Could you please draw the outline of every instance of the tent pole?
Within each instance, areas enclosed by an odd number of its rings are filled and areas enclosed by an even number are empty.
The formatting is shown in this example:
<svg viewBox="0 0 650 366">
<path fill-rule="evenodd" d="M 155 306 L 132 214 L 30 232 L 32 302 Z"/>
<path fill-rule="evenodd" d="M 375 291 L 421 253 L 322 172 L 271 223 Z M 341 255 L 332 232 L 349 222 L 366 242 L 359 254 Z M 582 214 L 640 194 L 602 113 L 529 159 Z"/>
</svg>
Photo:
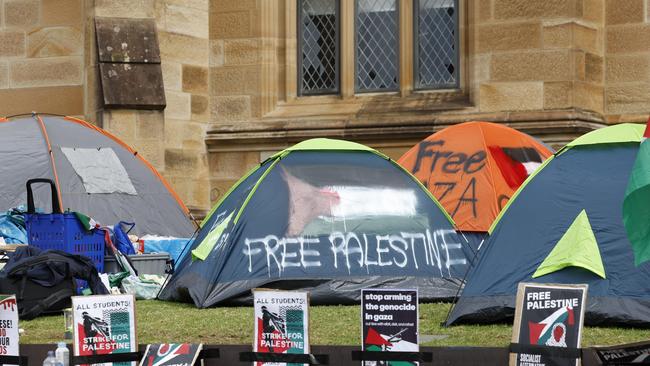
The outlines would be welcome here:
<svg viewBox="0 0 650 366">
<path fill-rule="evenodd" d="M 53 173 L 55 180 L 56 185 L 56 189 L 59 200 L 61 213 L 63 212 L 63 207 L 65 207 L 63 203 L 62 198 L 60 187 L 59 179 L 53 154 L 52 146 L 51 146 L 45 125 L 41 117 L 35 112 L 33 112 L 32 115 L 38 122 L 42 133 L 45 140 L 50 158 Z"/>
</svg>

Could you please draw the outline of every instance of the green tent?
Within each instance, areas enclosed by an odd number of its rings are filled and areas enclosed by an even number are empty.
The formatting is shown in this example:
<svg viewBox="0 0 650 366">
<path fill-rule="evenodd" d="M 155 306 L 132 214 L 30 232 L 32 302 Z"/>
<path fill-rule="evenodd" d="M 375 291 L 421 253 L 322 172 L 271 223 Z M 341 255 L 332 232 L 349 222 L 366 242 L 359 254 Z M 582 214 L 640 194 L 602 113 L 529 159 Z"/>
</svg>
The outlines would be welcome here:
<svg viewBox="0 0 650 366">
<path fill-rule="evenodd" d="M 453 222 L 426 189 L 410 174 L 386 156 L 364 145 L 340 140 L 314 139 L 305 141 L 272 156 L 257 166 L 236 183 L 213 209 L 203 223 L 201 231 L 189 250 L 192 255 L 185 255 L 161 295 L 162 299 L 193 302 L 199 307 L 207 307 L 221 302 L 246 303 L 250 300 L 250 289 L 260 286 L 311 291 L 311 303 L 346 303 L 358 301 L 360 288 L 385 286 L 420 289 L 420 296 L 426 300 L 454 298 L 474 251 L 454 229 Z"/>
</svg>

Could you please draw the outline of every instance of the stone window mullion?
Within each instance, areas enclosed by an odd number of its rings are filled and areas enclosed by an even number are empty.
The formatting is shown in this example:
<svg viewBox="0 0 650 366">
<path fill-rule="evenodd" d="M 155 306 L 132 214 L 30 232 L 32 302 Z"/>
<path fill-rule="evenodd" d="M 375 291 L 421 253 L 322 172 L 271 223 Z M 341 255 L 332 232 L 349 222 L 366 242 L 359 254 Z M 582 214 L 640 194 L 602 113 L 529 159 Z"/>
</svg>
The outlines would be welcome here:
<svg viewBox="0 0 650 366">
<path fill-rule="evenodd" d="M 410 94 L 414 87 L 413 72 L 414 68 L 413 47 L 414 39 L 413 28 L 413 2 L 418 0 L 399 0 L 400 18 L 400 52 L 399 56 L 400 60 L 400 91 L 402 96 L 406 96 Z"/>
<path fill-rule="evenodd" d="M 354 20 L 354 1 L 348 0 L 342 0 L 340 5 L 341 23 L 341 59 L 340 63 L 341 67 L 341 94 L 343 98 L 347 98 L 354 97 L 355 91 L 355 38 L 354 33 L 355 29 Z"/>
<path fill-rule="evenodd" d="M 290 2 L 288 14 L 294 18 L 287 30 L 298 49 L 289 46 L 287 59 L 291 76 L 287 75 L 287 99 L 291 100 L 297 96 L 307 96 L 328 94 L 346 99 L 355 97 L 364 92 L 398 92 L 403 98 L 415 91 L 457 89 L 461 87 L 461 70 L 459 23 L 460 0 L 295 0 Z M 304 76 L 318 68 L 325 70 L 310 79 Z M 313 49 L 306 55 L 302 48 L 307 44 Z M 311 62 L 311 69 L 303 67 L 305 59 Z M 358 61 L 363 49 L 367 51 L 362 62 Z M 359 44 L 359 36 L 365 37 L 363 44 Z M 312 88 L 305 87 L 305 82 L 312 83 Z M 336 62 L 336 73 L 330 71 Z M 330 41 L 324 46 L 324 40 L 327 36 Z M 385 48 L 391 48 L 390 55 L 385 52 Z M 305 33 L 305 24 L 311 29 Z M 323 4 L 328 4 L 327 14 Z M 335 44 L 335 51 L 328 47 Z M 329 51 L 329 57 L 322 56 Z M 381 27 L 381 32 L 373 31 Z M 328 77 L 325 83 L 323 75 Z M 363 14 L 358 14 L 361 7 Z M 366 23 L 360 27 L 362 21 Z"/>
</svg>

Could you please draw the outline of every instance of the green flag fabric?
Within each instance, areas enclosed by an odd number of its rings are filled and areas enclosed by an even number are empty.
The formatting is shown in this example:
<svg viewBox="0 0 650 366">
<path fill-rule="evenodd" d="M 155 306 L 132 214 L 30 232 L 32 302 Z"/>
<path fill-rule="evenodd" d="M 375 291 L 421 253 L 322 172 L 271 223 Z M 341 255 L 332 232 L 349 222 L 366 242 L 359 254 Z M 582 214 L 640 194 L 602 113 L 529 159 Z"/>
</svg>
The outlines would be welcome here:
<svg viewBox="0 0 650 366">
<path fill-rule="evenodd" d="M 79 222 L 83 226 L 86 231 L 90 231 L 98 226 L 98 224 L 95 220 L 88 216 L 79 212 L 74 212 L 74 214 Z"/>
<path fill-rule="evenodd" d="M 597 242 L 588 218 L 586 211 L 582 210 L 549 254 L 536 270 L 532 277 L 535 278 L 558 271 L 564 268 L 572 266 L 576 267 L 580 267 L 590 271 L 604 279 L 606 277 L 604 267 Z"/>
<path fill-rule="evenodd" d="M 217 243 L 220 237 L 223 232 L 227 227 L 233 217 L 233 213 L 232 213 L 220 222 L 217 226 L 212 229 L 209 233 L 195 249 L 191 252 L 193 260 L 205 260 L 213 249 Z"/>
<path fill-rule="evenodd" d="M 646 261 L 650 260 L 650 143 L 645 138 L 640 145 L 636 160 L 630 176 L 623 203 L 623 222 L 634 253 L 635 261 L 635 265 L 637 266 Z M 644 136 L 648 135 L 648 129 L 647 127 Z"/>
</svg>

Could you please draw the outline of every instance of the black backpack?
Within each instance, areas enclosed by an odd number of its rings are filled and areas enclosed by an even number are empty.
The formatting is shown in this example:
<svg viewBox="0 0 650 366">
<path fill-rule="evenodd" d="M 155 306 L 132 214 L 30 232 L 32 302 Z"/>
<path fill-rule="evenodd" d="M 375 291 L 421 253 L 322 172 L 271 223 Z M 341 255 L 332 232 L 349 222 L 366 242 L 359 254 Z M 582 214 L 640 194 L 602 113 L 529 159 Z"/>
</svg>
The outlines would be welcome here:
<svg viewBox="0 0 650 366">
<path fill-rule="evenodd" d="M 71 296 L 76 295 L 76 282 L 73 277 L 68 275 L 65 279 L 57 283 L 50 287 L 35 282 L 28 277 L 27 273 L 34 268 L 54 259 L 47 258 L 47 256 L 40 256 L 30 258 L 19 265 L 14 267 L 9 271 L 0 277 L 0 293 L 5 294 L 15 294 L 16 296 L 20 319 L 25 320 L 33 319 L 43 314 L 58 312 L 71 306 Z"/>
<path fill-rule="evenodd" d="M 16 294 L 20 319 L 29 320 L 45 313 L 59 312 L 71 306 L 71 301 L 70 297 L 76 294 L 77 283 L 74 278 L 87 281 L 90 288 L 94 294 L 108 294 L 108 291 L 101 281 L 92 260 L 85 256 L 71 254 L 56 250 L 41 251 L 37 248 L 30 246 L 18 248 L 0 274 L 0 294 Z"/>
</svg>

